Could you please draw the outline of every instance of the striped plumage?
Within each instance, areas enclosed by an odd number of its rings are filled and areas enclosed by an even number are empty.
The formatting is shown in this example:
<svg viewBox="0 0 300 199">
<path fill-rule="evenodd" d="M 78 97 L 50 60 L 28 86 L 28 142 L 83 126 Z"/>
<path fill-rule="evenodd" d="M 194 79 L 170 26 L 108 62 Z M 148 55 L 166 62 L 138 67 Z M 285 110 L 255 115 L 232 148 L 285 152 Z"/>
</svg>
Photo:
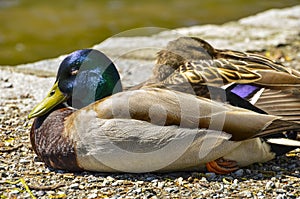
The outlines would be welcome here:
<svg viewBox="0 0 300 199">
<path fill-rule="evenodd" d="M 288 68 L 261 55 L 230 50 L 223 50 L 215 49 L 205 41 L 201 39 L 193 37 L 182 37 L 169 43 L 165 50 L 160 51 L 158 54 L 157 62 L 152 79 L 156 81 L 160 81 L 172 88 L 176 89 L 178 84 L 184 85 L 179 89 L 183 91 L 186 89 L 193 88 L 192 92 L 194 92 L 198 95 L 208 97 L 205 92 L 197 92 L 201 87 L 203 91 L 208 86 L 223 88 L 236 94 L 243 98 L 248 100 L 257 107 L 270 114 L 281 116 L 287 120 L 300 122 L 300 73 L 293 69 Z"/>
</svg>

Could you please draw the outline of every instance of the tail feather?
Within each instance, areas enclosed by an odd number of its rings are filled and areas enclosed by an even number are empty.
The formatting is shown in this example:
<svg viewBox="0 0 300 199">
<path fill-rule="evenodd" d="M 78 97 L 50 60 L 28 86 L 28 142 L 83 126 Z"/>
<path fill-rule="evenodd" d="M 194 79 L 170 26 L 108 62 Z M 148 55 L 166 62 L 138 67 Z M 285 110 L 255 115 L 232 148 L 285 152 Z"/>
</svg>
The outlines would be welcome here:
<svg viewBox="0 0 300 199">
<path fill-rule="evenodd" d="M 271 144 L 275 144 L 279 145 L 288 146 L 300 147 L 300 141 L 296 140 L 294 140 L 286 138 L 268 138 L 266 141 Z"/>
<path fill-rule="evenodd" d="M 259 137 L 266 136 L 274 134 L 279 133 L 290 131 L 300 132 L 300 124 L 298 123 L 288 121 L 277 119 L 275 120 L 273 120 L 268 126 L 255 136 L 255 137 Z"/>
<path fill-rule="evenodd" d="M 298 136 L 298 133 L 293 131 L 289 131 L 291 132 L 281 133 L 275 134 L 264 137 L 263 138 L 270 146 L 271 147 L 271 151 L 275 153 L 277 155 L 282 155 L 287 153 L 288 152 L 300 147 L 300 140 L 297 140 Z"/>
</svg>

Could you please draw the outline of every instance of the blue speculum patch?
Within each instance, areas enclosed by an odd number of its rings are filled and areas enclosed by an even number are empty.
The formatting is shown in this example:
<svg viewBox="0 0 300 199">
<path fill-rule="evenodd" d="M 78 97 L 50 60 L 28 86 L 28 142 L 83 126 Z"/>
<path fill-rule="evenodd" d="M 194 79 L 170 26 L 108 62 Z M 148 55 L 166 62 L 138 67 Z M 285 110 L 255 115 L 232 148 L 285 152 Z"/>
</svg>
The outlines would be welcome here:
<svg viewBox="0 0 300 199">
<path fill-rule="evenodd" d="M 252 97 L 255 92 L 260 88 L 258 87 L 253 85 L 241 84 L 237 84 L 232 90 L 231 88 L 231 92 L 232 92 L 239 96 L 243 98 L 247 98 Z"/>
</svg>

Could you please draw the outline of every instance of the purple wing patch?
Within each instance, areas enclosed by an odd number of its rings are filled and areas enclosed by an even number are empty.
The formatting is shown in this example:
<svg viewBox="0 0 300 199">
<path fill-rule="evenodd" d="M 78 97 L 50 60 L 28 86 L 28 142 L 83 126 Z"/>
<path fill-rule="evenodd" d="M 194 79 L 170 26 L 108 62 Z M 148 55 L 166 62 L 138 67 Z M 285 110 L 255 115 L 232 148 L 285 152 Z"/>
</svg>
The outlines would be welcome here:
<svg viewBox="0 0 300 199">
<path fill-rule="evenodd" d="M 244 99 L 247 98 L 252 97 L 255 93 L 256 92 L 261 88 L 258 87 L 253 85 L 243 84 L 238 84 L 233 88 L 231 89 L 231 93 L 232 92 Z"/>
</svg>

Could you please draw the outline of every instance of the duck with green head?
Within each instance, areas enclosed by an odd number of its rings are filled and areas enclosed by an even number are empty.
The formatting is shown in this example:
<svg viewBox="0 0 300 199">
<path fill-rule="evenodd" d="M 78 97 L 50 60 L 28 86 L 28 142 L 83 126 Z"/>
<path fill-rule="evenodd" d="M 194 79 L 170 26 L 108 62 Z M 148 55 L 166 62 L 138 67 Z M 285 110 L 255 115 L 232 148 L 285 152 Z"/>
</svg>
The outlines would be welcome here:
<svg viewBox="0 0 300 199">
<path fill-rule="evenodd" d="M 80 50 L 73 53 L 62 61 L 58 70 L 56 81 L 45 99 L 31 111 L 28 117 L 30 118 L 45 114 L 61 103 L 66 101 L 69 106 L 79 109 L 88 105 L 91 103 L 103 98 L 111 95 L 114 93 L 122 91 L 122 86 L 120 80 L 119 74 L 113 63 L 102 53 L 98 51 L 90 49 L 83 49 L 85 50 Z"/>
<path fill-rule="evenodd" d="M 281 117 L 272 115 L 262 114 L 249 110 L 214 101 L 194 95 L 165 88 L 161 83 L 147 83 L 137 89 L 123 91 L 118 72 L 112 61 L 102 53 L 96 50 L 86 49 L 73 52 L 62 61 L 58 71 L 56 81 L 44 100 L 35 107 L 29 114 L 29 118 L 35 118 L 30 134 L 31 142 L 34 150 L 40 159 L 53 168 L 75 171 L 84 170 L 107 172 L 123 171 L 128 172 L 168 171 L 191 170 L 203 170 L 207 164 L 210 170 L 219 173 L 233 172 L 240 166 L 244 166 L 257 162 L 268 161 L 280 153 L 272 150 L 271 144 L 267 143 L 262 137 L 266 135 L 277 134 L 287 130 L 296 130 L 300 128 L 299 124 L 281 120 Z M 295 146 L 286 146 L 282 145 L 282 154 L 296 147 Z M 222 158 L 232 160 L 224 163 Z"/>
</svg>

